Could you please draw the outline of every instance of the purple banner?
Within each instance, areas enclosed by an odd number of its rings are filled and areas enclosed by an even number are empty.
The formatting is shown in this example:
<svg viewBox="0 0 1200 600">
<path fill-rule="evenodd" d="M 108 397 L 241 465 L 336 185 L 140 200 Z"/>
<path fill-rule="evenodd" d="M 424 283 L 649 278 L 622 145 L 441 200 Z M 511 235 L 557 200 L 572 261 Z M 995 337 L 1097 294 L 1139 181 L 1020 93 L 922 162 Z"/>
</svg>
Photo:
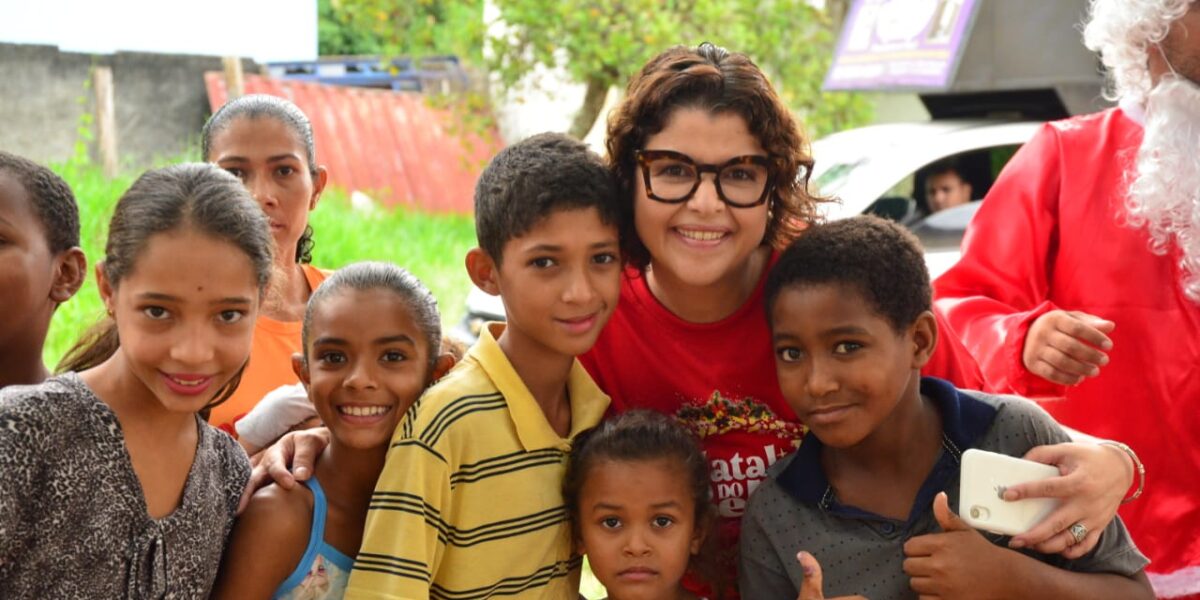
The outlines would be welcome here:
<svg viewBox="0 0 1200 600">
<path fill-rule="evenodd" d="M 855 0 L 845 22 L 835 57 L 824 84 L 825 90 L 861 90 L 944 89 L 949 85 L 965 46 L 980 0 Z"/>
</svg>

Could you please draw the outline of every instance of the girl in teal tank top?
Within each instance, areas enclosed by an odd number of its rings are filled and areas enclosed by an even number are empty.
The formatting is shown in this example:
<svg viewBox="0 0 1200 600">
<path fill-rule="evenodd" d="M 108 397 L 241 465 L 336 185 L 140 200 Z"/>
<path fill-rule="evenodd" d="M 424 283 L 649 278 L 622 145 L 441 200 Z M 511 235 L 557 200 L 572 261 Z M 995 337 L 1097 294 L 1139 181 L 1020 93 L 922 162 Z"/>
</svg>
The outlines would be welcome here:
<svg viewBox="0 0 1200 600">
<path fill-rule="evenodd" d="M 332 439 L 317 461 L 314 478 L 305 486 L 267 486 L 256 493 L 234 527 L 213 598 L 341 599 L 360 544 L 368 507 L 392 437 L 403 416 L 427 386 L 443 374 L 455 361 L 450 355 L 438 353 L 441 347 L 440 317 L 435 300 L 422 283 L 402 268 L 383 263 L 357 263 L 336 271 L 310 296 L 303 323 L 304 354 L 293 356 L 293 366 Z"/>
</svg>

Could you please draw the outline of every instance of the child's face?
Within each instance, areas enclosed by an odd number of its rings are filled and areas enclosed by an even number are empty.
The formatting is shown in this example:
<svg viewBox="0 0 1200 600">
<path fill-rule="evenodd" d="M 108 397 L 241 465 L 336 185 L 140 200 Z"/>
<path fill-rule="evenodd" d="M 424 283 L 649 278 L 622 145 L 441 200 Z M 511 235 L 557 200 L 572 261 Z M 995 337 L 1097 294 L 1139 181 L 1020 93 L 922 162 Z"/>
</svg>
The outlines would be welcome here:
<svg viewBox="0 0 1200 600">
<path fill-rule="evenodd" d="M 635 175 L 634 209 L 636 233 L 649 252 L 654 271 L 662 276 L 656 281 L 677 281 L 693 286 L 713 285 L 743 272 L 750 257 L 763 241 L 768 221 L 768 203 L 747 207 L 732 207 L 720 201 L 711 175 L 702 175 L 702 182 L 690 200 L 676 204 L 663 203 L 649 198 L 642 173 Z M 741 116 L 731 112 L 714 114 L 705 109 L 684 107 L 671 113 L 663 130 L 647 138 L 643 150 L 670 150 L 685 154 L 698 163 L 720 165 L 735 157 L 747 155 L 767 156 Z"/>
<path fill-rule="evenodd" d="M 897 332 L 886 318 L 875 311 L 855 289 L 836 283 L 786 287 L 781 291 L 774 305 L 771 317 L 777 371 L 782 393 L 797 415 L 826 446 L 842 448 L 855 446 L 884 426 L 900 410 L 909 409 L 909 399 L 919 398 L 919 371 L 932 349 L 927 327 L 932 327 L 932 316 L 927 313 L 903 332 Z"/>
<path fill-rule="evenodd" d="M 579 496 L 579 520 L 580 542 L 594 573 L 614 600 L 678 598 L 680 593 L 679 583 L 687 569 L 690 558 L 699 551 L 703 538 L 702 528 L 698 526 L 694 502 L 684 469 L 670 459 L 643 461 L 604 460 L 593 465 L 588 471 Z"/>
<path fill-rule="evenodd" d="M 501 294 L 509 326 L 505 335 L 543 353 L 548 352 L 562 356 L 576 356 L 590 350 L 616 305 L 619 293 L 621 270 L 618 235 L 614 225 L 603 224 L 596 208 L 555 211 L 524 234 L 505 243 L 500 267 L 491 273 L 492 292 Z"/>
<path fill-rule="evenodd" d="M 102 264 L 96 267 L 102 298 L 116 322 L 120 341 L 119 358 L 168 411 L 195 413 L 205 406 L 248 360 L 260 298 L 255 272 L 249 257 L 235 245 L 188 228 L 160 233 L 149 237 L 131 269 L 114 290 L 102 273 Z"/>
<path fill-rule="evenodd" d="M 241 179 L 268 217 L 272 233 L 278 247 L 277 261 L 284 265 L 295 262 L 295 248 L 308 223 L 308 213 L 314 209 L 325 184 L 326 175 L 323 169 L 319 170 L 315 181 L 309 169 L 304 145 L 298 135 L 280 120 L 270 117 L 246 118 L 236 119 L 212 138 L 209 160 Z"/>
<path fill-rule="evenodd" d="M 37 343 L 32 339 L 36 325 L 47 326 L 55 304 L 49 299 L 55 276 L 55 261 L 46 239 L 44 227 L 22 185 L 8 173 L 0 172 L 0 304 L 3 308 L 3 316 L 0 320 L 0 348 L 7 350 L 31 350 L 40 353 L 40 348 L 30 349 L 28 344 Z"/>
<path fill-rule="evenodd" d="M 356 449 L 376 448 L 387 444 L 402 416 L 422 392 L 428 381 L 430 352 L 425 334 L 402 299 L 395 292 L 384 289 L 360 290 L 347 289 L 324 299 L 314 310 L 309 326 L 308 364 L 299 373 L 321 418 L 338 442 Z"/>
</svg>

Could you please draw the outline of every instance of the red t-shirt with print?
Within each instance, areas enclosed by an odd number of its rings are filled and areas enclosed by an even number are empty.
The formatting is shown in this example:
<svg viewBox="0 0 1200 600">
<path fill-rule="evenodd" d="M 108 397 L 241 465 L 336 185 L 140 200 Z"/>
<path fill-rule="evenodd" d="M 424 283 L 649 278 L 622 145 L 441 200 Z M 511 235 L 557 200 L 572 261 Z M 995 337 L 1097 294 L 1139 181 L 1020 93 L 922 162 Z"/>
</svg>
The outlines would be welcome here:
<svg viewBox="0 0 1200 600">
<path fill-rule="evenodd" d="M 780 392 L 762 296 L 767 270 L 744 305 L 722 321 L 702 324 L 686 322 L 665 308 L 650 292 L 645 278 L 635 269 L 627 269 L 623 276 L 619 305 L 591 351 L 579 358 L 601 388 L 612 398 L 611 409 L 617 412 L 643 407 L 676 416 L 699 437 L 710 464 L 712 495 L 720 516 L 720 547 L 729 551 L 735 550 L 741 515 L 752 490 L 765 479 L 767 467 L 799 446 L 803 430 Z M 772 266 L 779 257 L 774 253 L 769 261 Z"/>
</svg>

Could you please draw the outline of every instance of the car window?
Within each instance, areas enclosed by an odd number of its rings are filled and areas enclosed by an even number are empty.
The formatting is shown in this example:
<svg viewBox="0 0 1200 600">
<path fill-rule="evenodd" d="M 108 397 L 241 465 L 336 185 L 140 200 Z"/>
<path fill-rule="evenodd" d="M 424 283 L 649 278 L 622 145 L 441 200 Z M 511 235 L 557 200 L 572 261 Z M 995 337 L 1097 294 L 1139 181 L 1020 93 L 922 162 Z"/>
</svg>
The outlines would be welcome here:
<svg viewBox="0 0 1200 600">
<path fill-rule="evenodd" d="M 943 161 L 927 164 L 900 183 L 906 187 L 898 186 L 889 192 L 888 198 L 909 196 L 915 200 L 916 216 L 900 222 L 908 227 L 920 239 L 927 252 L 957 250 L 967 227 L 999 173 L 1021 145 L 1004 145 L 961 153 L 948 157 L 954 165 L 964 171 L 963 176 L 972 186 L 972 201 L 967 204 L 953 207 L 931 214 L 925 196 L 925 182 L 930 168 Z"/>
<path fill-rule="evenodd" d="M 954 207 L 935 213 L 913 224 L 909 228 L 920 240 L 925 250 L 944 250 L 959 249 L 965 230 L 982 202 L 972 202 L 967 204 Z"/>
<path fill-rule="evenodd" d="M 890 189 L 888 191 L 886 195 L 891 196 L 902 196 L 911 198 L 915 198 L 914 174 L 909 174 Z"/>
<path fill-rule="evenodd" d="M 998 175 L 1019 149 L 1022 145 L 1009 145 L 1007 146 L 1002 146 L 990 149 L 990 153 L 993 183 Z"/>
<path fill-rule="evenodd" d="M 971 187 L 971 201 L 978 201 L 985 197 L 999 173 L 1021 145 L 1003 145 L 974 150 L 951 155 L 924 165 L 912 174 L 910 192 L 916 203 L 918 213 L 923 216 L 931 214 L 930 208 L 926 196 L 926 182 L 934 166 L 951 164 Z"/>
<path fill-rule="evenodd" d="M 821 195 L 829 196 L 837 195 L 838 191 L 849 181 L 850 176 L 864 161 L 859 161 L 854 163 L 838 163 L 830 166 L 822 171 L 812 182 L 816 189 Z"/>
</svg>

